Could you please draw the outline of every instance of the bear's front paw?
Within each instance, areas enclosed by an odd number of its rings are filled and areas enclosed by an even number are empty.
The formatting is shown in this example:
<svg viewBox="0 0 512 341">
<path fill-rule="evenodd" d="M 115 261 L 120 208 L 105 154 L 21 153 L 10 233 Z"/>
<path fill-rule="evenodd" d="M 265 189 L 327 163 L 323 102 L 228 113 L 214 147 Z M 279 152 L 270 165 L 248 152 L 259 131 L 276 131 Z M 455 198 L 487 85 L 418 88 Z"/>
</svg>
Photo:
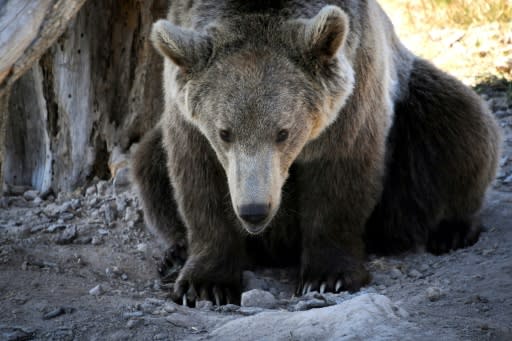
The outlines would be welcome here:
<svg viewBox="0 0 512 341">
<path fill-rule="evenodd" d="M 338 293 L 341 291 L 346 291 L 354 292 L 358 290 L 363 286 L 369 283 L 370 279 L 370 275 L 361 262 L 346 256 L 340 256 L 327 259 L 309 257 L 303 261 L 299 283 L 296 293 L 298 295 L 304 295 L 313 291 L 317 291 L 321 293 L 328 292 Z"/>
<path fill-rule="evenodd" d="M 189 259 L 182 270 L 177 280 L 171 293 L 171 297 L 176 303 L 191 307 L 195 307 L 197 302 L 202 301 L 209 301 L 218 306 L 228 304 L 240 304 L 241 290 L 241 272 L 233 266 L 217 266 L 208 262 L 200 262 Z"/>
</svg>

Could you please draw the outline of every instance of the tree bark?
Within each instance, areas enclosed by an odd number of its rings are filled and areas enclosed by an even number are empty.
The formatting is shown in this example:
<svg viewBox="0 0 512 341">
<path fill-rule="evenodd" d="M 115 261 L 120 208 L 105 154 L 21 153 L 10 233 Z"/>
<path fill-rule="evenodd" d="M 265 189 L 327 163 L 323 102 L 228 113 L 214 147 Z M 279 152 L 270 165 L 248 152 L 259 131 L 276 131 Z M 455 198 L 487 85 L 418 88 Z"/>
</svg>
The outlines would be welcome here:
<svg viewBox="0 0 512 341">
<path fill-rule="evenodd" d="M 162 110 L 161 79 L 162 62 L 151 46 L 148 37 L 152 23 L 157 19 L 165 16 L 168 5 L 167 0 L 88 0 L 78 13 L 68 24 L 68 28 L 29 71 L 13 85 L 8 107 L 9 117 L 7 123 L 4 160 L 4 179 L 9 184 L 30 186 L 39 190 L 73 190 L 94 177 L 109 179 L 120 161 L 118 155 L 128 153 L 131 146 L 156 123 Z M 55 7 L 48 7 L 48 12 L 57 11 L 56 6 L 66 1 L 50 1 Z M 8 82 L 17 69 L 12 67 L 6 78 Z M 39 5 L 50 0 L 40 0 Z"/>
<path fill-rule="evenodd" d="M 5 141 L 6 124 L 9 96 L 9 91 L 6 91 L 2 94 L 0 94 L 0 198 L 4 193 L 3 178 L 4 158 L 5 150 L 4 152 L 5 146 L 3 142 Z"/>
</svg>

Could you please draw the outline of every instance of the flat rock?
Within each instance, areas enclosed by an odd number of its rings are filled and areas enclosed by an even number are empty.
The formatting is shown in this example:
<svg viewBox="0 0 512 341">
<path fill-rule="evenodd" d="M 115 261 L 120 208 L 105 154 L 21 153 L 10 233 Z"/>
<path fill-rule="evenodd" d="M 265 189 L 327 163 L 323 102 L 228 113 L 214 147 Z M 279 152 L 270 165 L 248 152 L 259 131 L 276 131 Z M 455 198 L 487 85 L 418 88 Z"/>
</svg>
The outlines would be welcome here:
<svg viewBox="0 0 512 341">
<path fill-rule="evenodd" d="M 273 312 L 263 312 L 257 315 L 242 318 L 229 322 L 213 331 L 209 337 L 213 340 L 332 340 L 417 340 L 415 333 L 418 329 L 415 325 L 405 320 L 403 310 L 394 304 L 385 296 L 377 294 L 362 294 L 334 306 L 301 312 L 289 312 L 285 311 Z"/>
</svg>

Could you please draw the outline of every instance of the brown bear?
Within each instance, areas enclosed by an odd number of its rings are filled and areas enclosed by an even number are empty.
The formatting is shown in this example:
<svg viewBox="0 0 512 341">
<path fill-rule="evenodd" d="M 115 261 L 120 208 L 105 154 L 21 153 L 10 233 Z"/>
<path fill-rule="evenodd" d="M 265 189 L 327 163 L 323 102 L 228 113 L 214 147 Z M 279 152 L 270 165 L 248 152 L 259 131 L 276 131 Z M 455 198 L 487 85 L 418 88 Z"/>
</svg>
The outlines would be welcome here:
<svg viewBox="0 0 512 341">
<path fill-rule="evenodd" d="M 183 265 L 173 289 L 174 298 L 192 305 L 198 300 L 210 300 L 217 304 L 236 303 L 240 300 L 242 270 L 257 263 L 272 266 L 297 264 L 300 268 L 297 292 L 357 290 L 370 280 L 363 263 L 367 252 L 389 253 L 420 249 L 440 253 L 475 243 L 480 232 L 477 217 L 486 189 L 495 175 L 501 138 L 496 123 L 475 93 L 457 80 L 414 55 L 400 43 L 387 16 L 374 0 L 305 1 L 173 0 L 167 19 L 155 22 L 150 39 L 165 58 L 164 82 L 165 110 L 158 126 L 142 141 L 133 159 L 133 171 L 145 214 L 146 223 L 169 247 L 166 257 L 167 266 Z"/>
</svg>

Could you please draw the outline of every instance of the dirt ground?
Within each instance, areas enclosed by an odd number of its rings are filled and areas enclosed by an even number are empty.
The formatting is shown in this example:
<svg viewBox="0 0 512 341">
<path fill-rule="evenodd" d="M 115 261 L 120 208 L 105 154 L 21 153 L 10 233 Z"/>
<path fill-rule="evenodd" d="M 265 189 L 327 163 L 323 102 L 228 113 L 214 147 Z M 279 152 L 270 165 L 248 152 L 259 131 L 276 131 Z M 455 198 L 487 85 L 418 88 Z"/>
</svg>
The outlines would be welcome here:
<svg viewBox="0 0 512 341">
<path fill-rule="evenodd" d="M 258 327 L 258 317 L 271 316 L 287 316 L 283 324 L 315 307 L 320 316 L 337 305 L 368 297 L 388 297 L 396 314 L 390 311 L 370 338 L 363 333 L 365 326 L 373 326 L 370 313 L 362 323 L 359 331 L 348 331 L 342 339 L 405 340 L 512 340 L 512 85 L 503 78 L 479 84 L 477 88 L 499 120 L 504 132 L 504 146 L 498 177 L 488 196 L 482 215 L 485 231 L 475 246 L 440 256 L 425 254 L 411 254 L 398 257 L 371 257 L 367 265 L 373 276 L 373 282 L 358 294 L 318 295 L 305 298 L 291 298 L 295 270 L 263 270 L 244 274 L 246 289 L 260 289 L 271 293 L 268 304 L 261 292 L 258 302 L 243 307 L 229 306 L 218 308 L 205 305 L 200 309 L 187 308 L 171 303 L 160 288 L 155 265 L 162 251 L 154 238 L 145 231 L 139 204 L 129 187 L 115 186 L 110 182 L 97 181 L 73 193 L 34 193 L 24 188 L 10 188 L 11 195 L 0 199 L 0 340 L 163 340 L 238 339 L 225 328 L 248 321 Z M 297 329 L 297 333 L 290 329 L 289 337 L 275 337 L 284 340 L 306 339 L 307 331 Z M 334 339 L 329 330 L 317 339 Z M 510 48 L 512 43 L 503 40 L 500 44 Z M 468 70 L 454 70 L 464 77 Z M 446 49 L 447 53 L 457 54 L 461 51 Z M 388 325 L 392 330 L 378 329 Z M 399 321 L 400 327 L 392 328 Z"/>
</svg>

